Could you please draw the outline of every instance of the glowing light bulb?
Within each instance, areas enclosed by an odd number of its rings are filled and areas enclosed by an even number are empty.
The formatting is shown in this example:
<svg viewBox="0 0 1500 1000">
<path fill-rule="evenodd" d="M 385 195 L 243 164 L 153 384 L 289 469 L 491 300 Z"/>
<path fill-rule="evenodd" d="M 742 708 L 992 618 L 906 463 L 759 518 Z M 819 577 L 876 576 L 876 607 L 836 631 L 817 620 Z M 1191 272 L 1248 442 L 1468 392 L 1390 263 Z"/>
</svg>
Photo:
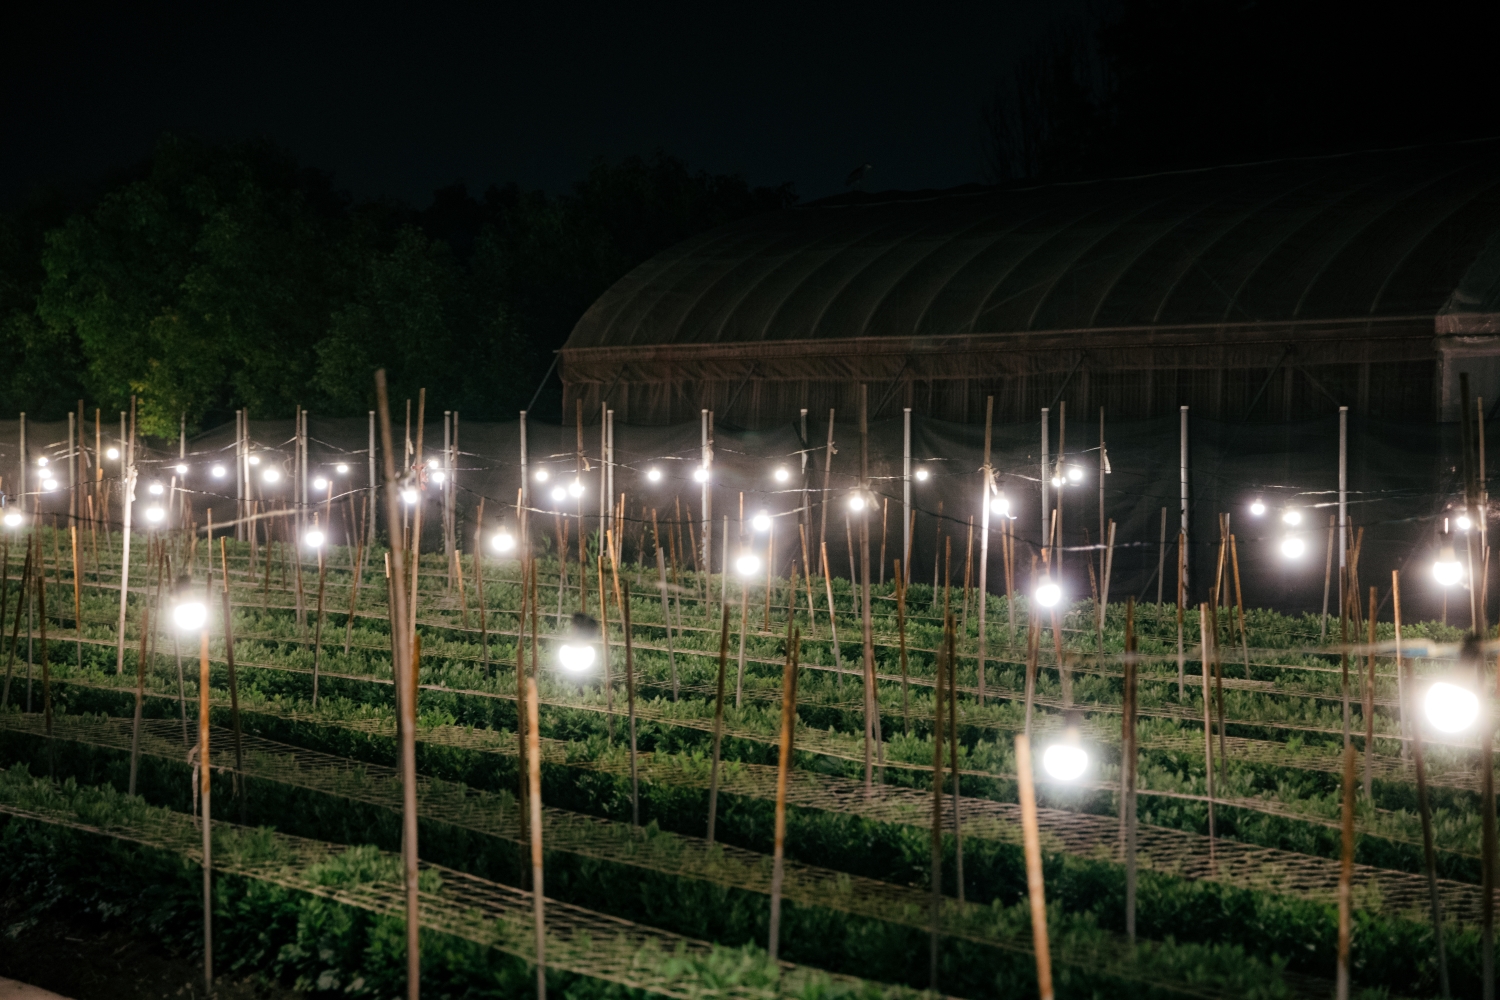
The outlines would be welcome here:
<svg viewBox="0 0 1500 1000">
<path fill-rule="evenodd" d="M 445 481 L 445 473 L 442 471 L 436 471 L 431 474 L 431 479 L 437 484 L 442 485 Z"/>
<path fill-rule="evenodd" d="M 281 473 L 276 467 L 267 467 L 263 472 L 263 480 L 268 483 L 275 483 L 279 481 L 281 477 Z"/>
<path fill-rule="evenodd" d="M 555 486 L 551 492 L 551 498 L 555 501 L 560 502 L 565 500 L 567 496 L 567 490 L 561 486 Z"/>
<path fill-rule="evenodd" d="M 1463 577 L 1463 571 L 1462 566 L 1454 556 L 1451 548 L 1445 548 L 1433 566 L 1433 574 L 1436 581 L 1443 587 L 1450 587 L 1459 583 Z"/>
<path fill-rule="evenodd" d="M 49 465 L 49 461 L 46 457 L 42 457 L 38 459 L 37 463 L 39 467 L 45 467 Z"/>
<path fill-rule="evenodd" d="M 1288 536 L 1281 541 L 1280 550 L 1283 557 L 1290 559 L 1300 558 L 1306 552 L 1306 546 L 1304 540 L 1295 536 Z"/>
<path fill-rule="evenodd" d="M 575 479 L 567 488 L 567 493 L 574 497 L 581 497 L 584 491 L 584 487 L 580 480 Z"/>
<path fill-rule="evenodd" d="M 1296 526 L 1300 524 L 1302 520 L 1302 515 L 1300 511 L 1292 509 L 1284 512 L 1282 516 L 1282 522 L 1290 526 Z"/>
<path fill-rule="evenodd" d="M 149 492 L 153 495 L 160 495 L 164 492 L 164 488 L 160 482 L 152 482 L 148 488 Z"/>
<path fill-rule="evenodd" d="M 1061 599 L 1062 593 L 1059 585 L 1047 579 L 1035 591 L 1035 599 L 1039 605 L 1050 608 L 1056 606 Z"/>
<path fill-rule="evenodd" d="M 547 482 L 549 475 L 546 469 L 538 469 L 534 475 L 534 479 L 538 482 Z"/>
<path fill-rule="evenodd" d="M 23 516 L 18 512 L 13 511 L 6 513 L 3 520 L 6 527 L 14 528 L 20 526 L 23 520 Z"/>
<path fill-rule="evenodd" d="M 247 464 L 253 466 L 259 465 L 261 461 L 259 455 L 252 455 L 247 457 Z"/>
<path fill-rule="evenodd" d="M 118 460 L 120 456 L 120 452 L 118 448 L 114 447 L 111 447 L 106 450 L 106 457 L 110 460 Z"/>
<path fill-rule="evenodd" d="M 1476 694 L 1467 688 L 1446 682 L 1436 682 L 1430 686 L 1424 700 L 1424 708 L 1427 719 L 1433 727 L 1441 732 L 1450 734 L 1462 732 L 1472 726 L 1478 716 L 1480 706 Z"/>
<path fill-rule="evenodd" d="M 1088 755 L 1081 747 L 1066 743 L 1059 743 L 1048 746 L 1043 755 L 1043 768 L 1050 777 L 1062 781 L 1072 781 L 1078 779 L 1088 767 Z"/>
<path fill-rule="evenodd" d="M 211 475 L 215 478 L 223 479 L 227 474 L 225 467 L 221 465 L 216 465 L 211 468 Z"/>
<path fill-rule="evenodd" d="M 1077 466 L 1072 466 L 1067 471 L 1067 476 L 1070 481 L 1076 483 L 1081 481 L 1083 477 L 1083 472 L 1081 468 Z"/>
<path fill-rule="evenodd" d="M 511 552 L 515 547 L 515 539 L 509 532 L 502 531 L 492 536 L 492 547 L 499 552 Z"/>
<path fill-rule="evenodd" d="M 849 509 L 856 512 L 860 512 L 865 508 L 866 504 L 865 498 L 859 492 L 851 495 L 848 501 Z"/>
<path fill-rule="evenodd" d="M 558 653 L 559 664 L 565 670 L 571 673 L 582 673 L 592 667 L 595 659 L 595 652 L 592 644 L 581 644 L 565 643 L 560 646 Z"/>
<path fill-rule="evenodd" d="M 179 474 L 186 474 L 188 471 L 188 466 L 184 463 L 179 463 L 174 467 L 176 472 Z"/>
<path fill-rule="evenodd" d="M 154 524 L 159 523 L 165 518 L 165 512 L 160 506 L 154 506 L 149 508 L 145 511 L 145 515 L 148 521 Z"/>
<path fill-rule="evenodd" d="M 407 505 L 413 505 L 417 503 L 418 499 L 418 493 L 416 489 L 408 487 L 401 490 L 401 498 Z"/>
<path fill-rule="evenodd" d="M 207 609 L 204 603 L 197 601 L 186 601 L 176 604 L 173 610 L 174 622 L 179 629 L 185 631 L 196 631 L 202 629 L 207 620 Z"/>
<path fill-rule="evenodd" d="M 325 543 L 325 536 L 323 532 L 317 529 L 313 529 L 306 532 L 304 536 L 304 540 L 307 545 L 312 548 L 319 548 Z"/>
<path fill-rule="evenodd" d="M 1467 514 L 1460 514 L 1456 519 L 1456 524 L 1459 529 L 1465 531 L 1471 530 L 1472 522 Z"/>
<path fill-rule="evenodd" d="M 760 532 L 764 532 L 770 529 L 771 525 L 771 517 L 767 512 L 763 511 L 755 515 L 752 519 L 752 526 L 755 531 Z"/>
<path fill-rule="evenodd" d="M 57 480 L 50 478 L 43 480 L 42 486 L 44 491 L 52 491 L 58 488 Z"/>
<path fill-rule="evenodd" d="M 740 554 L 736 560 L 736 569 L 743 577 L 749 577 L 757 574 L 761 566 L 761 560 L 754 554 L 749 552 Z"/>
<path fill-rule="evenodd" d="M 1001 516 L 1007 516 L 1009 513 L 1009 506 L 1008 499 L 1003 496 L 996 496 L 991 499 L 990 504 L 991 513 Z"/>
<path fill-rule="evenodd" d="M 320 476 L 314 479 L 313 484 L 314 488 L 318 490 L 326 490 L 329 486 L 329 481 Z"/>
<path fill-rule="evenodd" d="M 439 464 L 438 459 L 436 458 L 430 458 L 427 463 L 429 469 L 437 469 Z"/>
<path fill-rule="evenodd" d="M 914 474 L 914 478 L 919 481 L 926 481 L 929 477 L 929 473 L 927 469 L 923 468 L 918 468 Z"/>
<path fill-rule="evenodd" d="M 790 471 L 784 466 L 779 466 L 774 473 L 774 477 L 777 482 L 787 482 L 790 478 Z"/>
<path fill-rule="evenodd" d="M 1258 517 L 1264 515 L 1266 508 L 1265 504 L 1258 499 L 1251 504 L 1249 509 L 1252 515 Z"/>
<path fill-rule="evenodd" d="M 709 480 L 709 473 L 706 468 L 700 467 L 693 472 L 693 477 L 696 482 L 705 483 Z"/>
<path fill-rule="evenodd" d="M 653 483 L 659 482 L 662 478 L 662 472 L 657 468 L 653 467 L 648 470 L 646 476 L 648 480 Z"/>
<path fill-rule="evenodd" d="M 340 463 L 336 465 L 336 472 L 341 475 L 348 473 L 349 469 L 348 465 L 344 463 Z"/>
<path fill-rule="evenodd" d="M 1053 476 L 1051 480 L 1052 487 L 1059 488 L 1063 485 L 1063 479 L 1059 476 Z"/>
</svg>

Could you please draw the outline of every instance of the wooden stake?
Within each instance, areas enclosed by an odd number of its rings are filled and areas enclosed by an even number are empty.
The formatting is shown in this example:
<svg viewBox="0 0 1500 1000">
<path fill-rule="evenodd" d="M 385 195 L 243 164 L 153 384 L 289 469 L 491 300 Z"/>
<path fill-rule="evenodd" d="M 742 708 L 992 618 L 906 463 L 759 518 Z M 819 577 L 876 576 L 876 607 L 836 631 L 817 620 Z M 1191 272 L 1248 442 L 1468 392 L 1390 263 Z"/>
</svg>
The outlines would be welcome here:
<svg viewBox="0 0 1500 1000">
<path fill-rule="evenodd" d="M 602 664 L 604 685 L 606 697 L 606 715 L 609 741 L 612 745 L 614 735 L 614 717 L 612 677 L 610 665 L 610 644 L 608 633 L 607 603 L 604 581 L 603 564 L 605 540 L 601 533 L 597 561 L 597 565 L 601 635 L 603 656 Z M 580 520 L 580 543 L 582 543 L 582 524 Z"/>
<path fill-rule="evenodd" d="M 1179 701 L 1185 701 L 1185 660 L 1184 637 L 1184 578 L 1186 565 L 1185 542 L 1185 533 L 1180 531 L 1178 537 L 1177 580 L 1176 597 L 1177 621 L 1177 656 Z"/>
<path fill-rule="evenodd" d="M 1242 646 L 1242 652 L 1244 659 L 1245 676 L 1247 680 L 1251 678 L 1250 661 L 1248 650 L 1248 643 L 1243 600 L 1235 535 L 1231 533 L 1229 537 L 1230 550 L 1236 603 Z"/>
<path fill-rule="evenodd" d="M 1375 660 L 1374 645 L 1376 641 L 1376 587 L 1369 587 L 1368 642 L 1370 647 L 1367 657 L 1367 673 L 1364 684 L 1362 709 L 1365 719 L 1363 786 L 1366 799 L 1373 800 L 1372 787 L 1372 763 L 1374 744 L 1374 730 Z"/>
<path fill-rule="evenodd" d="M 229 688 L 231 700 L 231 717 L 234 736 L 235 762 L 235 788 L 240 807 L 241 822 L 244 823 L 245 802 L 240 790 L 240 776 L 243 770 L 241 721 L 238 706 L 237 681 L 233 642 L 232 615 L 228 581 L 226 542 L 221 536 L 220 541 L 221 564 L 223 571 L 222 610 Z"/>
<path fill-rule="evenodd" d="M 1124 667 L 1124 709 L 1122 721 L 1122 775 L 1121 808 L 1125 827 L 1126 909 L 1125 922 L 1127 939 L 1133 947 L 1136 937 L 1136 891 L 1137 887 L 1136 830 L 1137 821 L 1136 800 L 1137 751 L 1136 746 L 1136 727 L 1137 671 L 1134 620 L 1135 601 L 1133 596 L 1127 596 Z"/>
<path fill-rule="evenodd" d="M 908 655 L 906 639 L 906 594 L 907 588 L 905 572 L 906 568 L 901 560 L 897 560 L 895 566 L 895 575 L 894 584 L 897 594 L 897 611 L 899 648 L 902 688 L 903 735 L 910 736 L 908 672 Z"/>
<path fill-rule="evenodd" d="M 940 646 L 935 671 L 933 701 L 933 756 L 932 785 L 933 793 L 931 843 L 930 961 L 930 978 L 929 989 L 935 992 L 938 987 L 939 935 L 941 925 L 943 849 L 942 836 L 943 761 L 945 693 L 947 642 Z"/>
<path fill-rule="evenodd" d="M 1325 562 L 1325 575 L 1321 618 L 1320 643 L 1326 642 L 1327 634 L 1329 597 L 1332 574 L 1334 540 L 1337 533 L 1335 515 L 1330 513 Z"/>
<path fill-rule="evenodd" d="M 948 647 L 947 657 L 949 674 L 948 692 L 949 698 L 949 744 L 952 787 L 953 823 L 955 834 L 955 870 L 958 900 L 962 904 L 965 900 L 965 890 L 961 820 L 961 799 L 957 725 L 957 668 L 956 637 L 951 619 L 949 620 L 946 639 Z"/>
<path fill-rule="evenodd" d="M 831 584 L 831 580 L 825 543 L 821 547 L 822 564 L 828 610 L 831 638 L 830 642 L 835 662 L 836 679 L 837 691 L 842 692 L 844 670 L 841 661 L 841 652 L 837 634 L 835 611 Z"/>
<path fill-rule="evenodd" d="M 1355 770 L 1353 745 L 1346 745 L 1344 752 L 1341 832 L 1342 842 L 1340 873 L 1337 893 L 1338 911 L 1338 947 L 1336 981 L 1336 995 L 1339 1000 L 1348 1000 L 1350 987 L 1349 964 L 1351 929 L 1351 886 L 1354 846 L 1354 792 Z"/>
<path fill-rule="evenodd" d="M 878 577 L 878 586 L 883 587 L 886 562 L 887 542 L 887 520 L 889 511 L 890 497 L 884 497 L 882 507 L 882 518 L 880 558 L 880 567 Z"/>
<path fill-rule="evenodd" d="M 807 535 L 807 528 L 805 524 L 799 524 L 803 556 L 803 565 L 805 569 L 805 582 L 809 612 L 809 633 L 812 638 L 816 639 L 815 607 L 812 586 L 812 578 L 815 572 L 814 565 L 809 559 Z M 796 595 L 794 590 L 789 604 L 795 604 Z"/>
<path fill-rule="evenodd" d="M 44 555 L 38 562 L 38 573 L 37 590 L 40 632 L 40 648 L 43 694 L 43 704 L 45 731 L 47 736 L 52 736 L 52 710 L 50 684 L 50 672 L 48 652 L 46 590 Z"/>
<path fill-rule="evenodd" d="M 32 550 L 29 541 L 22 574 L 18 582 L 18 593 L 15 616 L 12 626 L 10 647 L 7 659 L 6 672 L 3 691 L 0 695 L 0 709 L 8 708 L 9 696 L 13 669 L 18 641 L 19 628 L 23 614 L 31 573 L 31 560 Z M 3 621 L 3 603 L 0 603 L 0 621 Z M 6 555 L 8 561 L 8 551 Z"/>
<path fill-rule="evenodd" d="M 212 923 L 213 904 L 212 891 L 212 855 L 210 729 L 210 670 L 208 629 L 206 623 L 200 634 L 200 653 L 198 694 L 199 708 L 199 791 L 202 809 L 202 845 L 204 956 L 204 976 L 207 995 L 212 995 L 214 981 Z"/>
<path fill-rule="evenodd" d="M 1029 739 L 1024 733 L 1015 738 L 1015 752 L 1022 820 L 1023 838 L 1039 995 L 1040 1000 L 1054 1000 L 1040 842 Z"/>
<path fill-rule="evenodd" d="M 673 647 L 672 624 L 664 555 L 656 509 L 652 508 L 651 513 L 653 536 L 655 544 L 662 612 L 672 682 L 673 702 L 677 702 L 679 698 L 679 678 L 675 660 L 675 653 Z"/>
<path fill-rule="evenodd" d="M 143 602 L 141 623 L 140 646 L 138 657 L 137 679 L 132 729 L 132 740 L 130 766 L 127 794 L 133 797 L 136 793 L 139 753 L 139 740 L 144 692 L 145 669 L 147 661 L 147 637 L 150 621 L 150 609 L 149 602 Z"/>
<path fill-rule="evenodd" d="M 76 638 L 77 656 L 77 666 L 80 672 L 83 670 L 82 653 L 81 586 L 81 579 L 77 525 L 73 523 L 70 527 L 71 548 L 73 572 L 73 586 L 75 611 L 74 624 Z M 82 417 L 79 421 L 80 431 L 82 426 Z"/>
<path fill-rule="evenodd" d="M 326 567 L 325 546 L 319 545 L 318 550 L 318 590 L 314 632 L 313 650 L 314 654 L 313 669 L 313 708 L 317 709 L 319 690 L 319 675 L 321 644 L 326 577 Z M 314 528 L 318 525 L 317 513 L 314 513 Z M 227 587 L 227 567 L 225 583 Z"/>
<path fill-rule="evenodd" d="M 481 635 L 481 659 L 487 677 L 491 674 L 488 653 L 487 613 L 484 589 L 483 542 L 484 519 L 484 501 L 482 497 L 478 508 L 474 548 L 472 556 L 473 572 L 476 585 L 476 595 L 479 624 Z M 522 544 L 519 537 L 516 545 Z M 520 519 L 518 515 L 518 529 Z M 523 576 L 523 590 L 525 585 Z"/>
<path fill-rule="evenodd" d="M 629 580 L 623 583 L 623 597 L 620 601 L 625 641 L 625 673 L 628 707 L 629 745 L 632 805 L 632 826 L 640 828 L 639 789 L 637 762 L 637 735 L 635 686 L 633 670 L 633 647 L 632 643 Z M 620 586 L 616 577 L 616 587 Z"/>
<path fill-rule="evenodd" d="M 784 875 L 784 848 L 786 828 L 786 807 L 788 776 L 791 767 L 796 721 L 796 698 L 798 682 L 798 664 L 800 652 L 800 634 L 794 630 L 788 647 L 785 661 L 782 702 L 782 717 L 777 776 L 777 793 L 775 810 L 773 858 L 768 943 L 768 957 L 773 964 L 778 961 L 782 887 Z"/>
<path fill-rule="evenodd" d="M 526 678 L 527 749 L 527 769 L 530 806 L 529 821 L 531 848 L 533 908 L 535 932 L 537 1000 L 547 1000 L 547 987 L 545 963 L 546 932 L 545 927 L 540 761 L 538 709 L 539 697 L 535 678 Z"/>
<path fill-rule="evenodd" d="M 721 637 L 717 680 L 709 804 L 706 839 L 710 844 L 714 842 L 723 723 L 724 694 L 727 665 L 728 635 L 728 605 L 722 605 Z"/>
<path fill-rule="evenodd" d="M 1200 604 L 1201 675 L 1205 733 L 1206 784 L 1208 812 L 1210 863 L 1214 867 L 1216 833 L 1214 799 L 1214 760 L 1213 737 L 1212 700 L 1210 687 L 1212 631 L 1208 603 Z"/>
</svg>

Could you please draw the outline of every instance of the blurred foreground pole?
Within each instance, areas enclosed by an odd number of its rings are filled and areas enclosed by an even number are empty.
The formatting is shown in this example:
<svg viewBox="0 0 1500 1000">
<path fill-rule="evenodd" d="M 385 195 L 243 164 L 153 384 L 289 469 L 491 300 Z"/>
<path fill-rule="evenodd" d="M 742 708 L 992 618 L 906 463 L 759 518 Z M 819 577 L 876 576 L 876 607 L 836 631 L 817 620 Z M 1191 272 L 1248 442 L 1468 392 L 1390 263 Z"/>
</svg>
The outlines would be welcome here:
<svg viewBox="0 0 1500 1000">
<path fill-rule="evenodd" d="M 1053 1000 L 1054 995 L 1051 971 L 1044 884 L 1029 738 L 1024 734 L 1018 734 L 1015 740 L 1015 752 L 1022 820 L 1023 838 L 1040 1000 Z"/>
</svg>

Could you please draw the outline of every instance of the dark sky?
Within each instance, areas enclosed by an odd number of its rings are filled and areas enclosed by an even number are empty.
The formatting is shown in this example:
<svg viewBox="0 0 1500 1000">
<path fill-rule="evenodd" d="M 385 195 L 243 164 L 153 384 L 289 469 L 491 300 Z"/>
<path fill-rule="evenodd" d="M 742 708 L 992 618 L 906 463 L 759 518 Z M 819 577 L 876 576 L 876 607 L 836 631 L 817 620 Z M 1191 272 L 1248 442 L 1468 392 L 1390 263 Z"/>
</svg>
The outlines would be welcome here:
<svg viewBox="0 0 1500 1000">
<path fill-rule="evenodd" d="M 868 189 L 948 186 L 980 179 L 978 107 L 996 76 L 1070 5 L 1033 0 L 1002 3 L 905 5 L 888 9 L 850 4 L 667 5 L 331 4 L 144 5 L 127 12 L 111 4 L 36 5 L 26 25 L 9 24 L 0 43 L 0 202 L 13 204 L 42 181 L 84 184 L 145 157 L 158 133 L 174 129 L 219 138 L 268 137 L 358 196 L 388 195 L 422 205 L 435 187 L 462 178 L 474 189 L 503 180 L 557 191 L 575 179 L 592 157 L 666 151 L 710 172 L 736 172 L 761 185 L 793 180 L 804 199 L 838 192 L 852 167 L 873 163 Z"/>
</svg>

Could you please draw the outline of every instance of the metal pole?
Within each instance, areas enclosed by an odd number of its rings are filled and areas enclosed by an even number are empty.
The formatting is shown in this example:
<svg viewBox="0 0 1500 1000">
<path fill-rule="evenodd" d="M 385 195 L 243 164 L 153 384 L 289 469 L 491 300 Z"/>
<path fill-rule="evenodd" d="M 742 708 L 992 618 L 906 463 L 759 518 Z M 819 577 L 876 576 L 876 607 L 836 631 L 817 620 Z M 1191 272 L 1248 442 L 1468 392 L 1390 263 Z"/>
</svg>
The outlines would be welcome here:
<svg viewBox="0 0 1500 1000">
<path fill-rule="evenodd" d="M 1339 410 L 1338 509 L 1338 552 L 1340 576 L 1341 581 L 1345 579 L 1347 536 L 1347 422 L 1348 406 L 1340 406 Z M 1340 614 L 1344 614 L 1345 596 L 1345 586 L 1339 587 L 1339 606 Z"/>
<path fill-rule="evenodd" d="M 902 551 L 903 555 L 902 580 L 903 586 L 910 578 L 911 538 L 911 407 L 905 407 L 903 413 L 903 542 Z"/>
</svg>

